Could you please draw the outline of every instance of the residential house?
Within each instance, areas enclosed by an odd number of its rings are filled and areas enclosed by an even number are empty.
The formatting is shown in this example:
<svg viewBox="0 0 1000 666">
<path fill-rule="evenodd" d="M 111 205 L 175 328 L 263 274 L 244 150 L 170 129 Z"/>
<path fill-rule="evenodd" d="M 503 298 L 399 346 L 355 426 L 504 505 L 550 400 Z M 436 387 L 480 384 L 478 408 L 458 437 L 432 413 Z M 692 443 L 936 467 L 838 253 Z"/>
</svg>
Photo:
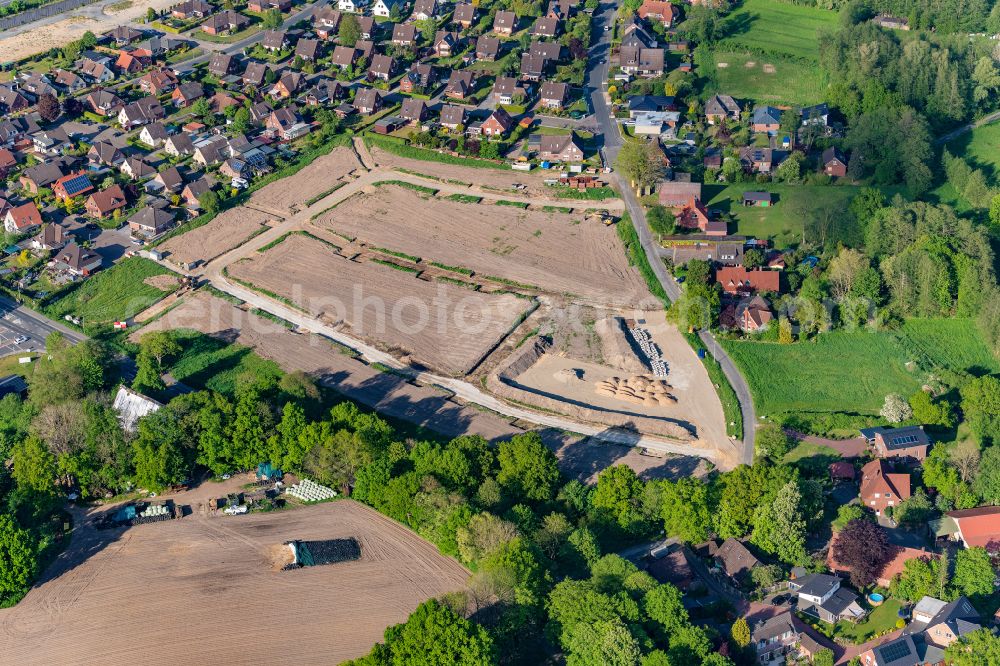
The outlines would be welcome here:
<svg viewBox="0 0 1000 666">
<path fill-rule="evenodd" d="M 194 149 L 193 141 L 190 135 L 182 132 L 171 136 L 164 142 L 164 150 L 167 154 L 178 157 L 194 154 Z"/>
<path fill-rule="evenodd" d="M 647 30 L 643 23 L 633 16 L 631 19 L 627 21 L 621 31 L 622 38 L 620 46 L 630 48 L 657 48 L 658 42 L 655 36 Z"/>
<path fill-rule="evenodd" d="M 896 457 L 911 458 L 917 461 L 925 460 L 931 442 L 921 426 L 907 426 L 897 428 L 884 428 L 880 427 L 861 429 L 861 434 L 872 448 L 876 456 L 882 458 Z"/>
<path fill-rule="evenodd" d="M 187 20 L 195 18 L 203 18 L 211 14 L 214 10 L 213 6 L 203 0 L 185 0 L 185 1 L 171 7 L 171 15 L 175 18 L 182 20 Z"/>
<path fill-rule="evenodd" d="M 148 206 L 143 208 L 130 217 L 128 221 L 131 235 L 137 238 L 151 239 L 159 236 L 166 232 L 173 224 L 175 216 L 163 208 Z"/>
<path fill-rule="evenodd" d="M 366 115 L 370 115 L 379 111 L 382 107 L 383 100 L 381 92 L 375 89 L 369 88 L 359 88 L 355 96 L 354 103 L 355 110 L 360 113 Z"/>
<path fill-rule="evenodd" d="M 157 98 L 151 96 L 147 96 L 125 106 L 118 112 L 118 122 L 123 128 L 127 129 L 154 122 L 165 118 L 165 113 L 160 103 Z"/>
<path fill-rule="evenodd" d="M 659 48 L 644 48 L 637 46 L 622 46 L 619 51 L 619 66 L 624 73 L 635 75 L 645 78 L 654 78 L 662 75 L 664 71 L 664 50 Z"/>
<path fill-rule="evenodd" d="M 134 157 L 127 157 L 121 167 L 121 171 L 130 177 L 130 179 L 136 181 L 155 175 L 157 172 L 152 166 L 140 158 Z"/>
<path fill-rule="evenodd" d="M 230 156 L 228 142 L 227 138 L 222 135 L 211 135 L 194 141 L 194 146 L 193 161 L 194 161 L 205 167 L 213 166 L 222 162 Z"/>
<path fill-rule="evenodd" d="M 558 35 L 560 21 L 557 18 L 549 16 L 544 16 L 537 19 L 530 30 L 530 35 L 534 37 L 547 38 L 554 38 Z"/>
<path fill-rule="evenodd" d="M 172 103 L 179 108 L 185 108 L 189 107 L 197 100 L 203 98 L 205 94 L 204 89 L 200 83 L 191 82 L 181 84 L 172 92 L 171 97 Z"/>
<path fill-rule="evenodd" d="M 754 133 L 766 133 L 769 135 L 776 135 L 780 128 L 781 116 L 781 111 L 777 108 L 765 105 L 761 105 L 754 108 L 751 119 L 751 128 Z"/>
<path fill-rule="evenodd" d="M 740 161 L 743 169 L 749 173 L 769 174 L 786 158 L 787 154 L 785 151 L 781 151 L 768 148 L 763 148 L 751 146 L 746 146 L 740 149 Z"/>
<path fill-rule="evenodd" d="M 660 113 L 677 111 L 674 97 L 670 96 L 646 95 L 637 95 L 628 98 L 629 116 L 633 120 L 639 113 Z"/>
<path fill-rule="evenodd" d="M 510 36 L 516 31 L 518 22 L 517 15 L 511 11 L 500 11 L 495 14 L 493 26 L 493 32 L 499 35 Z"/>
<path fill-rule="evenodd" d="M 528 53 L 534 57 L 539 57 L 547 62 L 560 60 L 561 54 L 561 46 L 558 41 L 545 41 L 533 40 L 529 46 Z"/>
<path fill-rule="evenodd" d="M 54 83 L 67 93 L 73 93 L 81 91 L 88 86 L 86 81 L 75 73 L 71 71 L 63 69 L 56 69 L 53 73 L 53 79 Z"/>
<path fill-rule="evenodd" d="M 771 664 L 772 662 L 785 663 L 787 655 L 793 654 L 800 639 L 800 632 L 795 626 L 791 612 L 785 611 L 753 625 L 751 632 L 751 644 L 757 656 L 758 662 L 762 664 Z"/>
<path fill-rule="evenodd" d="M 17 206 L 9 208 L 6 213 L 4 220 L 4 227 L 7 233 L 14 234 L 20 234 L 32 232 L 39 228 L 42 224 L 42 217 L 37 207 L 34 202 L 28 202 Z"/>
<path fill-rule="evenodd" d="M 120 75 L 134 74 L 149 66 L 150 62 L 146 59 L 141 58 L 136 56 L 131 53 L 122 50 L 115 62 L 114 67 Z"/>
<path fill-rule="evenodd" d="M 540 106 L 546 108 L 561 110 L 566 102 L 569 92 L 569 87 L 567 83 L 553 82 L 549 81 L 542 84 L 540 91 Z"/>
<path fill-rule="evenodd" d="M 95 90 L 84 99 L 84 103 L 95 113 L 100 116 L 116 116 L 125 104 L 120 97 L 109 90 Z"/>
<path fill-rule="evenodd" d="M 702 184 L 697 182 L 675 181 L 665 181 L 659 184 L 658 193 L 658 200 L 660 205 L 669 208 L 679 208 L 684 206 L 693 198 L 699 200 L 701 199 L 701 194 Z"/>
<path fill-rule="evenodd" d="M 332 58 L 332 65 L 340 68 L 344 70 L 352 68 L 358 56 L 358 52 L 355 48 L 344 46 L 337 46 L 334 50 Z"/>
<path fill-rule="evenodd" d="M 945 649 L 961 637 L 981 628 L 980 617 L 967 598 L 961 597 L 950 603 L 926 595 L 914 607 L 911 613 L 912 620 L 899 637 L 880 644 L 858 655 L 859 662 L 864 666 L 914 666 L 937 665 L 945 663 Z"/>
<path fill-rule="evenodd" d="M 742 300 L 735 306 L 734 311 L 736 318 L 736 325 L 742 331 L 751 333 L 766 329 L 774 319 L 774 314 L 767 301 L 759 294 L 755 294 L 751 297 Z"/>
<path fill-rule="evenodd" d="M 53 85 L 51 80 L 47 74 L 43 74 L 36 72 L 26 72 L 18 75 L 18 85 L 20 90 L 36 98 L 46 94 L 54 96 L 58 96 L 59 92 Z"/>
<path fill-rule="evenodd" d="M 0 148 L 0 178 L 5 178 L 9 172 L 17 166 L 18 162 L 13 152 L 5 148 Z"/>
<path fill-rule="evenodd" d="M 504 135 L 514 126 L 514 120 L 506 110 L 500 107 L 493 111 L 489 117 L 483 123 L 481 129 L 482 134 L 492 137 L 499 137 Z"/>
<path fill-rule="evenodd" d="M 40 188 L 48 187 L 64 175 L 59 163 L 54 161 L 50 162 L 45 162 L 26 169 L 21 172 L 19 178 L 20 186 L 33 194 L 37 194 Z"/>
<path fill-rule="evenodd" d="M 842 153 L 836 148 L 831 146 L 822 153 L 821 163 L 825 174 L 832 177 L 846 177 L 847 173 L 847 164 L 846 159 Z"/>
<path fill-rule="evenodd" d="M 117 45 L 122 46 L 143 38 L 143 32 L 130 27 L 120 25 L 105 33 L 104 36 L 107 37 Z"/>
<path fill-rule="evenodd" d="M 88 58 L 83 58 L 75 63 L 76 70 L 81 76 L 95 84 L 106 83 L 115 79 L 115 73 L 110 67 L 110 61 L 106 62 L 99 61 Z"/>
<path fill-rule="evenodd" d="M 394 45 L 413 49 L 416 45 L 416 37 L 417 33 L 415 24 L 397 24 L 393 27 L 392 38 L 391 40 Z"/>
<path fill-rule="evenodd" d="M 400 82 L 400 91 L 406 93 L 411 93 L 426 94 L 432 89 L 436 82 L 436 71 L 431 65 L 424 63 L 415 63 L 403 77 Z"/>
<path fill-rule="evenodd" d="M 104 166 L 117 167 L 125 160 L 124 154 L 112 144 L 106 141 L 96 141 L 90 148 L 87 154 L 87 158 L 91 165 L 97 168 Z"/>
<path fill-rule="evenodd" d="M 262 48 L 269 51 L 274 52 L 280 51 L 288 47 L 289 43 L 287 31 L 282 30 L 268 30 L 264 32 L 261 44 Z"/>
<path fill-rule="evenodd" d="M 463 2 L 455 5 L 452 18 L 453 23 L 460 26 L 464 29 L 470 28 L 477 19 L 477 10 L 474 4 Z"/>
<path fill-rule="evenodd" d="M 878 515 L 882 515 L 887 508 L 897 506 L 911 496 L 910 477 L 909 473 L 891 473 L 884 459 L 876 459 L 866 464 L 862 469 L 862 476 L 860 490 L 861 504 L 871 509 Z"/>
<path fill-rule="evenodd" d="M 584 153 L 573 133 L 566 135 L 544 135 L 540 138 L 538 158 L 550 162 L 569 163 L 581 163 L 584 158 Z"/>
<path fill-rule="evenodd" d="M 274 109 L 266 102 L 258 102 L 250 106 L 249 111 L 251 121 L 256 125 L 263 126 Z"/>
<path fill-rule="evenodd" d="M 436 17 L 438 13 L 438 5 L 436 0 L 416 0 L 411 16 L 412 20 L 420 21 L 427 20 Z"/>
<path fill-rule="evenodd" d="M 496 78 L 492 91 L 495 103 L 505 105 L 518 104 L 523 103 L 525 99 L 529 96 L 529 90 L 514 77 L 501 76 Z"/>
<path fill-rule="evenodd" d="M 405 120 L 414 124 L 419 124 L 423 122 L 427 116 L 428 112 L 427 105 L 424 100 L 413 98 L 408 98 L 403 101 L 400 111 L 400 116 Z"/>
<path fill-rule="evenodd" d="M 946 513 L 942 522 L 950 529 L 938 529 L 938 535 L 946 535 L 957 541 L 961 542 L 966 548 L 983 547 L 992 553 L 1000 552 L 1000 506 L 984 506 L 970 509 L 957 510 Z"/>
<path fill-rule="evenodd" d="M 368 0 L 338 0 L 337 6 L 340 11 L 344 12 L 361 13 L 368 4 Z"/>
<path fill-rule="evenodd" d="M 281 12 L 288 12 L 292 6 L 292 0 L 249 0 L 247 8 L 251 11 L 261 13 L 274 9 L 276 9 Z"/>
<path fill-rule="evenodd" d="M 325 40 L 333 39 L 337 36 L 342 14 L 339 10 L 335 9 L 328 5 L 326 5 L 316 10 L 313 16 L 313 26 L 319 38 Z"/>
<path fill-rule="evenodd" d="M 538 82 L 546 75 L 548 62 L 541 54 L 530 53 L 522 53 L 521 57 L 519 73 L 521 78 L 528 81 Z"/>
<path fill-rule="evenodd" d="M 91 194 L 85 202 L 85 209 L 88 215 L 94 218 L 103 219 L 113 214 L 115 210 L 123 209 L 127 204 L 127 200 L 124 192 L 120 186 L 116 184 L 104 190 Z"/>
<path fill-rule="evenodd" d="M 62 128 L 56 127 L 51 129 L 35 133 L 32 137 L 33 150 L 37 154 L 52 157 L 61 155 L 65 151 L 72 149 L 73 144 L 66 132 Z"/>
<path fill-rule="evenodd" d="M 372 57 L 370 68 L 368 70 L 368 76 L 369 80 L 377 80 L 388 81 L 394 75 L 395 64 L 393 58 L 387 55 L 377 54 Z"/>
<path fill-rule="evenodd" d="M 148 72 L 139 79 L 139 85 L 141 90 L 148 95 L 161 95 L 174 89 L 178 83 L 178 79 L 170 69 L 161 69 Z"/>
<path fill-rule="evenodd" d="M 155 148 L 159 147 L 169 136 L 165 127 L 161 122 L 155 122 L 144 126 L 138 135 L 139 141 L 148 146 Z"/>
<path fill-rule="evenodd" d="M 259 88 L 264 84 L 267 71 L 270 69 L 267 63 L 255 61 L 247 62 L 247 64 L 241 78 L 243 86 L 253 86 Z"/>
<path fill-rule="evenodd" d="M 179 171 L 176 167 L 169 167 L 158 174 L 151 180 L 146 183 L 145 189 L 150 192 L 166 192 L 175 193 L 181 191 L 184 185 L 184 180 Z"/>
<path fill-rule="evenodd" d="M 789 590 L 798 595 L 798 610 L 833 625 L 841 620 L 859 620 L 866 614 L 857 601 L 857 595 L 852 591 L 841 586 L 841 579 L 836 576 L 814 573 L 789 581 Z"/>
<path fill-rule="evenodd" d="M 713 556 L 715 562 L 720 571 L 731 580 L 736 587 L 741 588 L 749 582 L 752 570 L 762 563 L 753 555 L 742 541 L 732 538 L 727 538 L 717 549 Z"/>
<path fill-rule="evenodd" d="M 500 53 L 500 43 L 499 39 L 485 35 L 481 35 L 477 40 L 476 45 L 476 58 L 480 60 L 489 61 L 495 61 L 498 57 Z"/>
<path fill-rule="evenodd" d="M 7 85 L 0 85 L 0 110 L 7 114 L 12 114 L 27 110 L 35 101 L 29 97 L 16 87 L 16 83 Z"/>
<path fill-rule="evenodd" d="M 102 263 L 101 257 L 93 251 L 85 249 L 73 242 L 70 242 L 57 252 L 53 257 L 57 269 L 66 271 L 75 275 L 85 277 L 90 275 L 101 267 Z"/>
<path fill-rule="evenodd" d="M 449 104 L 442 107 L 440 115 L 440 124 L 444 127 L 450 130 L 455 130 L 465 124 L 465 116 L 466 112 L 465 108 L 459 105 L 451 105 Z"/>
<path fill-rule="evenodd" d="M 708 123 L 713 125 L 721 122 L 724 120 L 740 121 L 741 108 L 734 98 L 728 95 L 716 94 L 709 98 L 705 105 L 705 116 Z"/>
<path fill-rule="evenodd" d="M 45 224 L 37 235 L 31 239 L 31 248 L 38 251 L 55 251 L 61 249 L 65 244 L 67 240 L 67 235 L 63 227 L 57 224 Z"/>
<path fill-rule="evenodd" d="M 373 16 L 362 16 L 358 18 L 358 22 L 360 34 L 362 40 L 355 44 L 356 47 L 364 50 L 362 45 L 364 40 L 372 40 L 372 37 L 375 32 L 375 21 Z M 370 56 L 370 51 L 366 53 L 366 57 Z"/>
<path fill-rule="evenodd" d="M 0 146 L 8 148 L 13 148 L 15 144 L 23 140 L 26 136 L 38 131 L 38 125 L 35 119 L 30 115 L 26 116 L 12 117 L 4 118 L 0 116 Z"/>
<path fill-rule="evenodd" d="M 473 72 L 466 70 L 452 71 L 445 89 L 445 96 L 450 99 L 464 100 L 467 97 L 472 94 L 475 88 L 475 76 Z"/>
<path fill-rule="evenodd" d="M 293 108 L 287 107 L 283 107 L 272 112 L 265 124 L 265 127 L 283 140 L 291 140 L 304 135 L 309 132 L 309 125 L 303 121 Z"/>
<path fill-rule="evenodd" d="M 816 105 L 804 107 L 800 109 L 800 114 L 802 126 L 813 125 L 825 126 L 828 124 L 829 108 L 826 103 L 821 103 Z"/>
<path fill-rule="evenodd" d="M 320 41 L 316 39 L 301 39 L 296 43 L 295 56 L 307 62 L 313 62 L 319 58 L 321 54 L 320 49 Z"/>
<path fill-rule="evenodd" d="M 201 26 L 201 30 L 210 35 L 220 35 L 234 32 L 238 32 L 248 27 L 250 23 L 250 18 L 232 10 L 227 10 L 209 17 Z"/>
<path fill-rule="evenodd" d="M 220 114 L 225 114 L 226 109 L 233 107 L 240 108 L 243 104 L 244 98 L 234 96 L 221 90 L 217 90 L 209 100 L 210 107 L 213 113 Z"/>
<path fill-rule="evenodd" d="M 739 295 L 744 296 L 759 292 L 769 292 L 778 293 L 780 289 L 780 272 L 774 271 L 757 269 L 749 270 L 742 266 L 724 267 L 717 270 L 716 275 L 716 280 L 722 287 L 724 293 L 730 295 Z"/>
<path fill-rule="evenodd" d="M 200 198 L 213 187 L 213 182 L 205 175 L 185 185 L 181 193 L 182 198 L 188 207 L 197 210 L 201 209 Z"/>
<path fill-rule="evenodd" d="M 406 0 L 376 0 L 372 7 L 372 14 L 375 16 L 385 18 L 389 18 L 393 16 L 394 10 L 401 12 L 406 3 Z"/>
<path fill-rule="evenodd" d="M 302 73 L 295 71 L 285 71 L 268 92 L 272 97 L 283 99 L 292 98 L 306 79 Z"/>
<path fill-rule="evenodd" d="M 637 11 L 637 15 L 643 20 L 659 22 L 664 28 L 670 28 L 680 12 L 672 3 L 661 0 L 644 0 Z"/>
<path fill-rule="evenodd" d="M 444 58 L 450 57 L 455 54 L 461 42 L 460 35 L 456 32 L 440 30 L 436 32 L 432 45 L 435 55 Z"/>
<path fill-rule="evenodd" d="M 314 84 L 306 93 L 304 99 L 307 105 L 312 106 L 326 105 L 344 96 L 346 92 L 346 87 L 337 80 L 324 77 L 318 77 L 314 80 Z"/>
<path fill-rule="evenodd" d="M 222 53 L 216 53 L 211 56 L 208 68 L 209 73 L 221 79 L 235 73 L 238 69 L 239 61 L 235 56 Z"/>
</svg>

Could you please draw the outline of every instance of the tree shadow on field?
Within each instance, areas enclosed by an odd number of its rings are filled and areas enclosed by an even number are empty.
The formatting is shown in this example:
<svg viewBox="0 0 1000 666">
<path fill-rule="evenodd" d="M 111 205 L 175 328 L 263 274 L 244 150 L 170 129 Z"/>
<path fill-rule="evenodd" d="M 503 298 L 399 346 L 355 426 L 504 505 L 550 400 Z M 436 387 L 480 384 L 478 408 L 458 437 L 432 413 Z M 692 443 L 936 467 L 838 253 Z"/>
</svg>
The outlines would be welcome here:
<svg viewBox="0 0 1000 666">
<path fill-rule="evenodd" d="M 657 479 L 675 479 L 695 475 L 698 471 L 702 461 L 699 457 L 676 455 L 662 458 L 642 453 L 642 449 L 638 447 L 639 433 L 621 428 L 608 428 L 597 436 L 588 437 L 549 428 L 541 432 L 543 441 L 556 455 L 563 473 L 584 483 L 592 483 L 603 470 L 618 464 L 625 464 L 636 470 L 639 477 L 644 480 Z M 611 432 L 621 443 L 600 439 Z"/>
</svg>

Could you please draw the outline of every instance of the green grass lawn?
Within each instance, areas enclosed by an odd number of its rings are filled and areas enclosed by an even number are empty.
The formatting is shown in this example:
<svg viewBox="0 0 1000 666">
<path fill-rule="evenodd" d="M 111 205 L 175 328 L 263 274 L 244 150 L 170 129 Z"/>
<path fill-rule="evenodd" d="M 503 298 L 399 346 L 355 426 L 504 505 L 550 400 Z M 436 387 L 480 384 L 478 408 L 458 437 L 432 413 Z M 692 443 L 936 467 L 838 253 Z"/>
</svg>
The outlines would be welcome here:
<svg viewBox="0 0 1000 666">
<path fill-rule="evenodd" d="M 838 14 L 833 11 L 775 0 L 747 0 L 725 20 L 723 30 L 728 35 L 720 44 L 722 48 L 742 49 L 801 59 L 818 60 L 818 40 L 821 30 L 836 28 Z"/>
<path fill-rule="evenodd" d="M 197 389 L 208 389 L 231 396 L 235 389 L 237 378 L 244 374 L 262 378 L 270 376 L 278 378 L 283 374 L 276 363 L 261 358 L 248 347 L 229 343 L 192 330 L 176 330 L 175 334 L 183 350 L 180 356 L 171 365 L 169 371 L 178 381 Z"/>
<path fill-rule="evenodd" d="M 722 344 L 730 354 L 749 384 L 757 411 L 764 415 L 801 414 L 844 414 L 877 415 L 883 404 L 885 395 L 895 392 L 908 397 L 923 384 L 930 366 L 907 365 L 923 356 L 932 364 L 955 371 L 977 373 L 1000 371 L 1000 361 L 990 353 L 974 323 L 967 319 L 909 319 L 900 330 L 891 332 L 861 331 L 834 331 L 822 334 L 816 340 L 784 345 L 768 342 L 723 340 Z M 849 431 L 852 425 L 845 421 L 840 429 L 834 420 L 830 428 Z M 814 454 L 802 451 L 802 457 Z"/>
<path fill-rule="evenodd" d="M 842 621 L 836 624 L 833 630 L 833 635 L 856 645 L 863 643 L 875 637 L 889 632 L 895 629 L 901 603 L 893 599 L 887 599 L 883 604 L 873 609 L 869 616 L 857 624 L 846 621 Z"/>
<path fill-rule="evenodd" d="M 901 329 L 908 339 L 935 363 L 953 370 L 979 374 L 1000 372 L 1000 362 L 990 351 L 982 337 L 976 324 L 972 319 L 952 318 L 935 318 L 931 319 L 908 319 Z"/>
<path fill-rule="evenodd" d="M 51 317 L 60 319 L 67 314 L 83 318 L 85 327 L 108 324 L 113 321 L 128 319 L 161 299 L 177 287 L 165 291 L 144 282 L 149 278 L 160 275 L 171 275 L 169 271 L 150 260 L 134 256 L 69 287 L 54 300 L 43 307 L 45 314 Z"/>
<path fill-rule="evenodd" d="M 710 59 L 711 72 L 699 67 L 699 75 L 715 79 L 718 90 L 731 95 L 738 99 L 751 99 L 764 103 L 788 105 L 807 105 L 822 102 L 826 86 L 826 76 L 816 64 L 803 62 L 775 56 L 764 56 L 737 49 L 724 48 L 712 54 L 714 59 Z M 765 72 L 765 65 L 770 65 Z"/>
<path fill-rule="evenodd" d="M 802 242 L 803 224 L 802 212 L 818 206 L 846 211 L 851 199 L 857 194 L 859 188 L 855 186 L 839 185 L 830 186 L 818 185 L 780 185 L 770 184 L 763 186 L 752 183 L 740 183 L 731 185 L 706 185 L 703 189 L 708 207 L 733 214 L 737 224 L 735 229 L 729 229 L 732 233 L 773 240 L 778 248 Z M 741 206 L 743 191 L 763 189 L 777 197 L 774 206 L 766 208 Z M 844 233 L 850 233 L 852 229 L 845 229 Z"/>
<path fill-rule="evenodd" d="M 878 414 L 888 393 L 898 393 L 907 396 L 918 390 L 922 381 L 904 366 L 909 360 L 892 334 L 879 332 L 832 331 L 821 335 L 816 340 L 787 345 L 750 341 L 723 340 L 722 344 L 740 369 L 750 386 L 757 412 L 762 415 L 804 412 L 851 412 L 861 414 Z"/>
<path fill-rule="evenodd" d="M 953 155 L 963 157 L 972 167 L 984 170 L 989 186 L 996 187 L 1000 178 L 1000 123 L 991 123 L 962 134 L 946 144 L 945 148 Z M 967 212 L 972 209 L 962 194 L 957 191 L 949 182 L 945 181 L 925 197 L 928 201 L 954 206 L 959 213 Z"/>
</svg>

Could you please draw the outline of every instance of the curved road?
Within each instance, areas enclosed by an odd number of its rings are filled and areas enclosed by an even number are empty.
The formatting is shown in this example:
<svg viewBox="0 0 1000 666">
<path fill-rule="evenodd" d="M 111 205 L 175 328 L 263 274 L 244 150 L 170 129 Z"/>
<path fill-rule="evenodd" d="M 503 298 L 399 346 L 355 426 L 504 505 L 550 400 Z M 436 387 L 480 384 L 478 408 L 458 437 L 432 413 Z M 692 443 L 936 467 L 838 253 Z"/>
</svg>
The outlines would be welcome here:
<svg viewBox="0 0 1000 666">
<path fill-rule="evenodd" d="M 605 31 L 605 27 L 613 24 L 617 7 L 615 2 L 601 4 L 593 16 L 593 29 L 598 38 L 591 47 L 586 76 L 586 91 L 590 96 L 593 112 L 604 138 L 603 152 L 606 164 L 613 166 L 623 142 L 618 124 L 611 114 L 609 96 L 603 91 L 607 78 L 612 31 Z M 740 456 L 740 462 L 752 465 L 754 450 L 754 432 L 756 420 L 752 397 L 748 385 L 731 359 L 719 345 L 710 331 L 701 330 L 698 335 L 707 349 L 718 362 L 739 400 L 743 423 L 743 449 Z M 676 300 L 681 294 L 680 286 L 668 273 L 658 253 L 658 247 L 646 220 L 643 208 L 628 183 L 624 182 L 615 172 L 614 176 L 649 262 L 670 300 Z"/>
</svg>

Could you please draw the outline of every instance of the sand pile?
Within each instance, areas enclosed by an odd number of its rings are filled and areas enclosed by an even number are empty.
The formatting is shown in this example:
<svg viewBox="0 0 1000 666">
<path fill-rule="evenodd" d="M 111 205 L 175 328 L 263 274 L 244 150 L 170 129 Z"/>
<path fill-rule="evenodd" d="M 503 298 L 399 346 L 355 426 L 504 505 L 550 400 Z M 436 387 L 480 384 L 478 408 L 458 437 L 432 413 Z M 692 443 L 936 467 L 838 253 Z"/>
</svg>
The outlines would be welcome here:
<svg viewBox="0 0 1000 666">
<path fill-rule="evenodd" d="M 596 383 L 596 392 L 600 395 L 650 407 L 665 406 L 676 402 L 676 398 L 669 392 L 671 386 L 664 380 L 655 379 L 648 375 L 633 375 L 625 379 L 614 377 Z"/>
</svg>

